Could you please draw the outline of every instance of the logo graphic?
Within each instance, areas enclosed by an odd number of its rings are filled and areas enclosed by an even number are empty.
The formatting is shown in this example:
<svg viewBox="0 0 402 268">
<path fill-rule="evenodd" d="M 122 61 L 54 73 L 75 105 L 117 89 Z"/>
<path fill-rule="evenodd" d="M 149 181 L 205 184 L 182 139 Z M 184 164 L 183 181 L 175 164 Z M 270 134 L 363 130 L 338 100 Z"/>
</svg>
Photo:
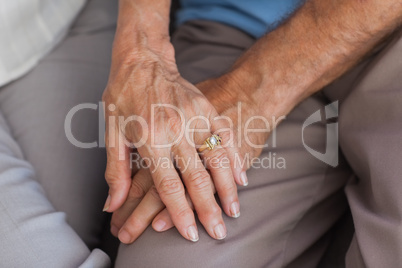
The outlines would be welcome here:
<svg viewBox="0 0 402 268">
<path fill-rule="evenodd" d="M 305 142 L 304 137 L 304 132 L 305 128 L 317 122 L 321 122 L 322 118 L 320 110 L 318 110 L 310 116 L 307 119 L 304 123 L 302 129 L 302 141 L 304 146 L 308 152 L 318 159 L 331 166 L 334 167 L 338 166 L 339 162 L 339 157 L 338 147 L 339 143 L 338 134 L 338 123 L 336 122 L 327 124 L 326 133 L 326 149 L 325 154 L 317 151 L 308 146 Z M 337 118 L 339 113 L 339 105 L 338 101 L 337 101 L 330 104 L 325 107 L 325 118 L 328 122 L 328 120 Z"/>
</svg>

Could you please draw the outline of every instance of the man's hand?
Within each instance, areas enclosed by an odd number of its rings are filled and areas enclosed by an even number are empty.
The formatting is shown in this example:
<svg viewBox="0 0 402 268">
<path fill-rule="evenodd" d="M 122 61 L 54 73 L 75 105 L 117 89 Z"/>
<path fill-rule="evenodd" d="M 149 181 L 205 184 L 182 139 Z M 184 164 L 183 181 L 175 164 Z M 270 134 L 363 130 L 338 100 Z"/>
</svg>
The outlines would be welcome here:
<svg viewBox="0 0 402 268">
<path fill-rule="evenodd" d="M 167 23 L 163 18 L 168 15 L 168 6 L 158 1 L 134 1 L 120 0 L 119 19 L 113 51 L 112 66 L 108 84 L 103 96 L 105 102 L 107 165 L 105 176 L 110 188 L 109 195 L 105 205 L 105 211 L 112 212 L 119 208 L 127 198 L 131 182 L 131 175 L 129 155 L 131 148 L 136 147 L 142 158 L 148 161 L 156 191 L 167 208 L 172 219 L 181 235 L 191 241 L 198 241 L 198 233 L 193 212 L 185 198 L 185 187 L 193 203 L 199 219 L 212 238 L 223 239 L 226 235 L 226 228 L 221 214 L 221 210 L 215 199 L 211 183 L 211 174 L 224 211 L 229 217 L 238 215 L 240 207 L 237 195 L 236 181 L 241 184 L 245 177 L 245 170 L 227 164 L 227 160 L 235 159 L 236 149 L 230 146 L 231 131 L 225 122 L 217 119 L 218 114 L 213 106 L 197 88 L 180 76 L 175 63 L 174 50 L 167 37 Z M 195 148 L 214 133 L 219 133 L 223 138 L 222 145 L 201 155 L 210 171 L 210 175 L 206 170 Z M 122 243 L 131 243 L 135 238 L 123 230 L 118 234 Z M 154 17 L 153 23 L 143 22 Z M 176 166 L 181 176 L 176 171 Z"/>
<path fill-rule="evenodd" d="M 262 109 L 266 109 L 266 112 L 262 111 L 266 117 L 286 115 L 300 102 L 321 89 L 339 77 L 355 65 L 402 24 L 402 2 L 398 0 L 336 0 L 330 1 L 308 0 L 294 15 L 278 28 L 261 38 L 244 54 L 237 60 L 231 70 L 238 78 L 237 83 L 256 105 Z"/>
<path fill-rule="evenodd" d="M 224 97 L 231 103 L 238 98 L 243 103 L 252 103 L 257 115 L 262 115 L 266 118 L 279 117 L 287 114 L 301 101 L 337 78 L 354 65 L 388 35 L 394 31 L 402 22 L 402 3 L 398 0 L 369 1 L 351 0 L 341 0 L 329 1 L 311 0 L 306 2 L 300 10 L 278 29 L 263 37 L 236 62 L 229 75 L 225 76 L 216 83 L 218 87 L 230 92 L 230 87 L 226 88 L 226 84 L 234 83 L 235 87 L 242 89 L 239 96 L 229 93 Z M 117 185 L 127 193 L 130 185 L 130 178 L 126 166 L 116 161 L 108 161 L 108 174 L 121 177 L 108 176 L 111 185 Z M 202 99 L 196 89 L 177 76 L 177 80 L 169 81 L 178 86 L 174 92 L 182 94 L 188 100 L 195 96 Z M 161 198 L 167 206 L 170 215 L 175 225 L 183 235 L 187 237 L 184 227 L 175 210 L 169 207 L 169 200 L 162 193 Z M 207 105 L 199 110 L 192 108 L 192 113 L 198 111 L 213 118 L 218 112 Z M 124 200 L 124 193 L 112 198 L 111 206 L 109 212 L 115 210 Z M 185 200 L 183 187 L 180 191 L 180 204 L 184 204 Z M 132 72 L 119 72 L 124 77 L 131 77 Z M 160 186 L 160 181 L 156 180 L 157 174 L 154 178 L 156 187 Z M 189 187 L 190 199 L 194 201 L 200 201 L 193 197 Z M 235 179 L 239 182 L 241 177 L 234 172 Z M 193 218 L 185 222 L 194 225 Z M 232 108 L 224 106 L 227 114 Z M 116 69 L 116 64 L 113 64 L 112 75 Z M 136 45 L 145 43 L 142 38 Z M 178 181 L 178 177 L 176 173 L 173 180 Z M 143 150 L 140 154 L 146 155 L 147 151 Z M 211 235 L 211 228 L 207 226 L 207 230 Z M 131 98 L 138 99 L 138 93 Z M 189 211 L 190 207 L 186 205 L 185 211 Z M 119 55 L 127 55 L 127 50 Z M 140 13 L 133 17 L 142 17 Z M 197 204 L 193 203 L 198 213 Z M 152 25 L 155 20 L 150 19 Z M 128 64 L 117 64 L 123 66 Z"/>
</svg>

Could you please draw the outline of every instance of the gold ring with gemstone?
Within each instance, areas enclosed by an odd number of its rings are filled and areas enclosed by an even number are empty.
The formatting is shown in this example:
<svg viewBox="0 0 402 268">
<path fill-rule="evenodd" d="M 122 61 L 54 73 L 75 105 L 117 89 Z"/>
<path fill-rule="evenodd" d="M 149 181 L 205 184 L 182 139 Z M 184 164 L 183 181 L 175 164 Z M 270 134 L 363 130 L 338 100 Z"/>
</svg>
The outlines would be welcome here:
<svg viewBox="0 0 402 268">
<path fill-rule="evenodd" d="M 217 134 L 215 134 L 205 140 L 203 144 L 198 150 L 200 152 L 204 151 L 206 149 L 213 150 L 215 146 L 219 146 L 221 144 L 222 140 L 222 138 Z"/>
</svg>

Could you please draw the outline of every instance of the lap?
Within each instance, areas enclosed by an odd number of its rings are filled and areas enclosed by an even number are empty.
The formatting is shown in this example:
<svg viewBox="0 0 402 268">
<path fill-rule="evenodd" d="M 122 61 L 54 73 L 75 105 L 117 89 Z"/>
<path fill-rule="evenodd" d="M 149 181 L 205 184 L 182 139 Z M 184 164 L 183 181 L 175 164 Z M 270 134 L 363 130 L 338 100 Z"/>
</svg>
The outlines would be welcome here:
<svg viewBox="0 0 402 268">
<path fill-rule="evenodd" d="M 351 179 L 346 188 L 346 192 L 353 218 L 356 231 L 346 258 L 347 267 L 398 267 L 402 260 L 399 253 L 402 246 L 401 230 L 402 206 L 402 185 L 400 177 L 402 168 L 399 163 L 402 156 L 401 130 L 402 106 L 401 76 L 402 64 L 400 59 L 402 55 L 402 31 L 399 30 L 388 44 L 338 81 L 324 90 L 325 94 L 331 99 L 340 99 L 342 104 L 339 119 L 340 145 L 356 176 Z M 342 89 L 348 90 L 350 94 L 343 94 Z"/>
<path fill-rule="evenodd" d="M 279 126 L 276 133 L 276 147 L 271 137 L 268 141 L 269 147 L 265 149 L 260 157 L 262 161 L 260 166 L 256 165 L 248 171 L 249 186 L 238 188 L 242 214 L 239 219 L 224 218 L 228 231 L 228 237 L 223 241 L 217 241 L 210 238 L 203 228 L 199 224 L 200 240 L 193 244 L 181 238 L 175 229 L 162 233 L 156 233 L 150 227 L 133 245 L 120 245 L 116 267 L 125 267 L 129 265 L 145 267 L 267 267 L 280 267 L 296 262 L 298 267 L 313 267 L 317 264 L 325 249 L 327 240 L 323 238 L 330 228 L 344 212 L 347 206 L 343 191 L 343 187 L 351 172 L 342 158 L 337 168 L 333 168 L 313 157 L 305 148 L 301 137 L 303 123 L 310 115 L 324 107 L 328 101 L 321 95 L 316 95 L 301 103 Z M 241 53 L 254 42 L 250 37 L 234 29 L 214 23 L 201 23 L 203 27 L 196 27 L 189 25 L 180 28 L 173 39 L 176 50 L 179 69 L 184 76 L 192 82 L 198 82 L 226 71 Z M 317 123 L 305 132 L 305 140 L 308 145 L 319 151 L 325 151 L 326 143 L 326 123 Z M 308 258 L 303 258 L 303 253 L 310 254 Z M 209 35 L 209 29 L 213 29 L 214 35 Z"/>
<path fill-rule="evenodd" d="M 91 267 L 107 267 L 110 262 L 106 254 L 96 248 L 91 252 L 82 240 L 66 221 L 66 214 L 60 211 L 56 211 L 47 198 L 41 185 L 36 180 L 37 176 L 31 164 L 27 162 L 20 147 L 12 135 L 10 127 L 0 111 L 0 234 L 2 245 L 0 249 L 0 266 L 5 267 Z"/>
<path fill-rule="evenodd" d="M 44 189 L 47 197 L 56 210 L 67 213 L 67 221 L 91 249 L 99 245 L 99 238 L 105 224 L 105 217 L 102 213 L 102 207 L 108 190 L 104 180 L 105 152 L 103 148 L 84 149 L 76 147 L 70 143 L 65 134 L 64 124 L 67 113 L 77 104 L 86 103 L 98 104 L 107 81 L 109 69 L 116 14 L 116 5 L 108 1 L 90 1 L 89 5 L 85 8 L 68 35 L 61 44 L 42 60 L 34 70 L 18 80 L 0 89 L 0 110 L 8 124 L 14 139 L 21 148 L 25 160 L 31 164 L 36 174 L 35 178 Z M 98 110 L 87 109 L 78 112 L 73 118 L 71 127 L 73 135 L 79 140 L 85 142 L 98 141 Z"/>
</svg>

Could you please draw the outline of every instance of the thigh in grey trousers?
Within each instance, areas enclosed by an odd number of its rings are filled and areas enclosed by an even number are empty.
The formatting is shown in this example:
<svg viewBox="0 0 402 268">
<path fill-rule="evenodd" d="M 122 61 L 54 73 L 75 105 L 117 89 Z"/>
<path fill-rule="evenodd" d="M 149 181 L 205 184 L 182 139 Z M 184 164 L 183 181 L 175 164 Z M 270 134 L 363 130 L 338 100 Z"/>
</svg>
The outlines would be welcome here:
<svg viewBox="0 0 402 268">
<path fill-rule="evenodd" d="M 346 257 L 346 266 L 352 268 L 375 267 L 401 267 L 402 263 L 402 167 L 401 163 L 402 157 L 402 29 L 396 31 L 390 42 L 338 81 L 327 87 L 324 91 L 326 96 L 333 100 L 338 99 L 343 100 L 340 110 L 339 122 L 340 132 L 340 145 L 355 174 L 346 185 L 346 193 L 353 217 L 355 228 L 355 234 Z"/>
<path fill-rule="evenodd" d="M 99 267 L 106 267 L 111 264 L 107 255 L 98 248 L 106 219 L 101 210 L 107 194 L 107 186 L 104 180 L 105 160 L 105 149 L 81 149 L 74 146 L 67 140 L 64 129 L 65 118 L 70 109 L 78 104 L 86 102 L 96 104 L 101 100 L 102 91 L 107 83 L 117 10 L 114 2 L 106 0 L 89 1 L 89 3 L 73 26 L 69 34 L 59 46 L 41 61 L 35 69 L 22 78 L 0 89 L 0 267 Z M 98 111 L 87 109 L 77 113 L 72 120 L 72 132 L 75 138 L 83 142 L 90 142 L 98 140 Z"/>
<path fill-rule="evenodd" d="M 222 242 L 211 239 L 200 224 L 200 240 L 196 243 L 187 243 L 174 229 L 160 234 L 155 232 L 150 228 L 132 245 L 120 245 L 116 267 L 281 267 L 294 264 L 294 267 L 316 267 L 328 244 L 327 232 L 346 210 L 347 206 L 343 188 L 351 173 L 341 156 L 339 167 L 334 168 L 315 158 L 305 149 L 302 139 L 302 124 L 310 115 L 324 107 L 329 101 L 321 94 L 317 94 L 302 103 L 281 123 L 276 132 L 267 142 L 269 146 L 263 152 L 260 159 L 264 159 L 264 167 L 251 168 L 248 172 L 249 186 L 238 188 L 241 207 L 241 217 L 237 219 L 225 217 L 229 236 Z M 194 83 L 219 75 L 228 70 L 232 63 L 256 40 L 233 28 L 212 22 L 194 21 L 178 28 L 173 38 L 176 54 L 176 58 L 181 74 L 190 81 Z M 326 122 L 319 122 L 306 129 L 303 140 L 311 147 L 321 152 L 325 152 L 326 140 Z M 285 161 L 285 167 L 277 163 Z"/>
<path fill-rule="evenodd" d="M 175 229 L 161 234 L 155 232 L 150 228 L 132 245 L 120 245 L 116 267 L 123 267 L 340 267 L 330 262 L 319 262 L 328 244 L 326 233 L 348 207 L 343 195 L 345 183 L 347 199 L 351 208 L 356 231 L 347 254 L 345 267 L 399 267 L 402 262 L 402 182 L 400 178 L 402 166 L 398 164 L 402 157 L 401 131 L 402 127 L 402 75 L 402 40 L 400 32 L 393 41 L 319 93 L 309 98 L 296 107 L 278 128 L 276 134 L 276 147 L 272 135 L 268 142 L 271 146 L 262 152 L 261 159 L 272 156 L 281 157 L 286 160 L 286 169 L 279 169 L 271 164 L 270 168 L 251 168 L 248 173 L 250 183 L 248 187 L 239 189 L 242 214 L 239 219 L 224 218 L 228 229 L 228 237 L 223 241 L 211 240 L 200 225 L 200 241 L 193 244 L 181 238 Z M 237 57 L 255 41 L 238 30 L 212 22 L 194 21 L 179 28 L 173 39 L 177 55 L 177 61 L 181 74 L 192 82 L 198 82 L 219 75 L 227 70 Z M 302 141 L 303 122 L 316 111 L 337 100 L 340 106 L 339 123 L 339 135 L 341 148 L 354 171 L 350 169 L 340 154 L 338 167 L 333 168 L 314 158 L 306 149 Z M 326 143 L 326 122 L 317 122 L 304 131 L 304 143 L 320 152 L 334 145 Z"/>
</svg>

